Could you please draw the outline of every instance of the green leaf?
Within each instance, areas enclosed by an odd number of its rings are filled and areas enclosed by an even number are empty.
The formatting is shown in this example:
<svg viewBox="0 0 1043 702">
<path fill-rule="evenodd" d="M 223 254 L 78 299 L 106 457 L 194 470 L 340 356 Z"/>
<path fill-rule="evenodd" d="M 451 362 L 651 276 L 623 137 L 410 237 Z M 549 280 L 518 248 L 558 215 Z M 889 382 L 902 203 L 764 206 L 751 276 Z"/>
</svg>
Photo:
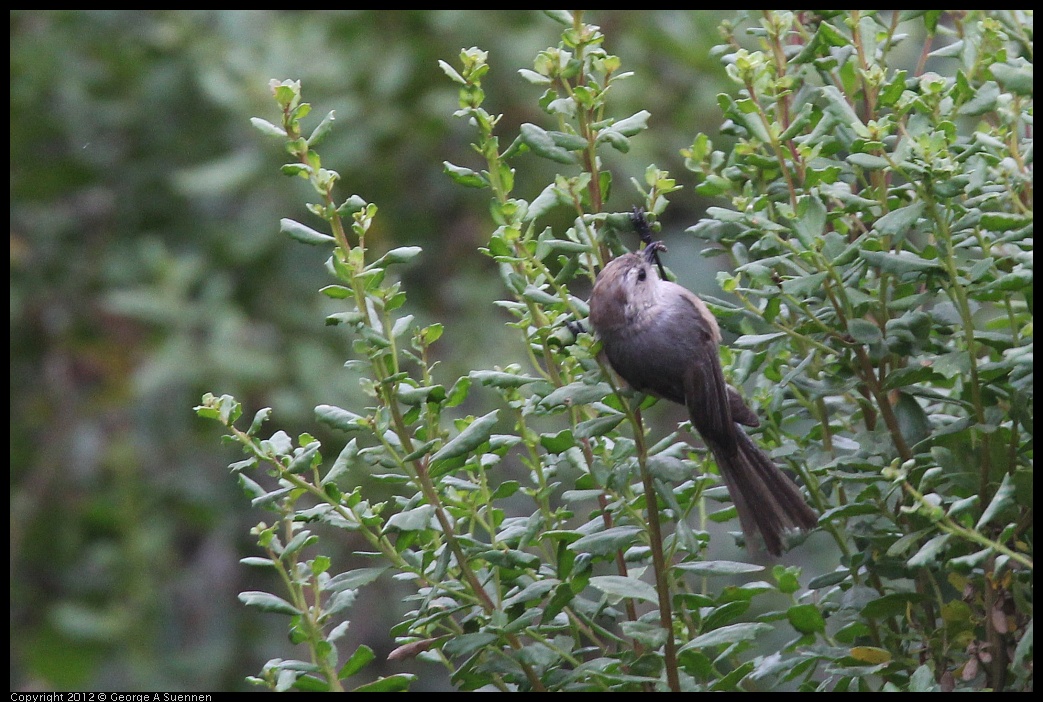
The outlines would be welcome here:
<svg viewBox="0 0 1043 702">
<path fill-rule="evenodd" d="M 339 454 L 333 465 L 323 478 L 320 484 L 324 486 L 331 483 L 335 484 L 337 480 L 351 469 L 359 452 L 356 439 L 352 438 L 345 446 Z"/>
<path fill-rule="evenodd" d="M 1033 94 L 1033 65 L 1021 57 L 1013 59 L 1010 63 L 994 63 L 989 66 L 990 71 L 995 79 L 1007 90 L 1031 98 Z"/>
<path fill-rule="evenodd" d="M 317 441 L 313 441 L 308 444 L 299 454 L 292 459 L 286 470 L 291 473 L 301 473 L 307 471 L 312 467 L 312 462 L 322 444 Z"/>
<path fill-rule="evenodd" d="M 349 659 L 341 668 L 338 672 L 338 679 L 345 679 L 357 673 L 366 665 L 376 657 L 371 648 L 364 644 L 359 646 Z"/>
<path fill-rule="evenodd" d="M 335 111 L 330 111 L 323 119 L 308 138 L 307 143 L 309 147 L 314 147 L 321 143 L 324 138 L 329 134 L 332 129 L 333 124 L 335 120 Z"/>
<path fill-rule="evenodd" d="M 489 187 L 489 182 L 487 177 L 468 168 L 456 166 L 447 161 L 443 161 L 444 172 L 458 184 L 466 187 L 481 188 Z"/>
<path fill-rule="evenodd" d="M 785 594 L 792 594 L 796 592 L 800 589 L 800 568 L 794 567 L 787 567 L 780 565 L 775 565 L 772 570 L 772 574 L 778 585 L 779 591 Z"/>
<path fill-rule="evenodd" d="M 820 94 L 826 98 L 828 111 L 843 124 L 852 129 L 860 137 L 864 139 L 870 136 L 869 131 L 863 123 L 843 93 L 836 86 L 828 85 L 820 88 Z"/>
<path fill-rule="evenodd" d="M 503 568 L 537 569 L 541 562 L 538 556 L 515 549 L 507 549 L 503 550 L 491 549 L 476 555 L 492 565 Z M 505 600 L 504 607 L 509 606 Z M 545 582 L 547 581 L 537 581 L 537 583 Z"/>
<path fill-rule="evenodd" d="M 764 566 L 749 563 L 720 560 L 713 561 L 701 561 L 676 564 L 674 568 L 697 576 L 732 575 L 737 575 L 764 571 Z"/>
<path fill-rule="evenodd" d="M 313 245 L 325 244 L 335 241 L 334 237 L 317 231 L 303 224 L 287 218 L 280 219 L 280 231 L 287 233 L 296 240 L 306 244 Z"/>
<path fill-rule="evenodd" d="M 422 253 L 422 248 L 417 246 L 406 246 L 396 248 L 389 251 L 378 260 L 366 266 L 366 270 L 378 268 L 384 268 L 390 265 L 405 263 L 410 261 Z"/>
<path fill-rule="evenodd" d="M 909 445 L 914 445 L 929 437 L 931 432 L 931 425 L 929 417 L 918 401 L 909 393 L 900 390 L 895 408 L 895 414 L 898 420 L 899 428 Z"/>
<path fill-rule="evenodd" d="M 758 348 L 786 336 L 786 332 L 773 332 L 775 333 L 761 334 L 757 335 L 749 334 L 741 336 L 731 345 L 739 348 Z"/>
<path fill-rule="evenodd" d="M 274 562 L 271 558 L 251 557 L 246 557 L 239 560 L 242 564 L 254 567 L 274 567 Z"/>
<path fill-rule="evenodd" d="M 286 546 L 281 555 L 283 557 L 291 555 L 299 551 L 304 548 L 317 542 L 319 538 L 306 529 L 297 533 Z"/>
<path fill-rule="evenodd" d="M 573 447 L 576 443 L 571 429 L 564 429 L 554 434 L 541 434 L 540 439 L 540 444 L 548 453 L 555 454 L 561 453 Z"/>
<path fill-rule="evenodd" d="M 534 221 L 556 206 L 568 203 L 556 184 L 552 183 L 543 189 L 539 195 L 531 202 L 525 214 L 525 221 Z"/>
<path fill-rule="evenodd" d="M 600 532 L 584 536 L 569 545 L 568 548 L 576 552 L 586 552 L 595 555 L 607 555 L 626 548 L 635 543 L 637 535 L 643 531 L 637 526 L 618 526 L 606 529 Z"/>
<path fill-rule="evenodd" d="M 787 618 L 792 626 L 799 632 L 803 634 L 821 633 L 825 631 L 825 620 L 817 606 L 811 604 L 803 604 L 799 605 L 795 605 L 787 609 Z"/>
<path fill-rule="evenodd" d="M 434 323 L 422 328 L 419 333 L 419 338 L 425 346 L 428 346 L 435 343 L 444 333 L 444 326 L 440 323 Z"/>
<path fill-rule="evenodd" d="M 318 405 L 315 409 L 316 419 L 321 422 L 335 429 L 348 432 L 358 431 L 364 428 L 358 424 L 358 420 L 363 419 L 360 415 L 338 407 L 330 405 Z"/>
<path fill-rule="evenodd" d="M 544 14 L 553 20 L 567 27 L 572 27 L 574 23 L 573 14 L 566 10 L 543 10 Z"/>
<path fill-rule="evenodd" d="M 561 299 L 529 283 L 522 292 L 522 297 L 527 300 L 545 306 L 556 306 L 561 305 L 562 301 Z"/>
<path fill-rule="evenodd" d="M 648 128 L 647 123 L 652 114 L 646 110 L 642 110 L 627 118 L 614 122 L 609 129 L 617 132 L 626 137 L 631 137 L 636 135 Z"/>
<path fill-rule="evenodd" d="M 898 275 L 903 275 L 909 273 L 922 273 L 928 271 L 942 271 L 942 267 L 937 261 L 925 259 L 913 253 L 902 251 L 895 253 L 889 253 L 860 249 L 859 256 L 872 265 L 884 271 Z"/>
<path fill-rule="evenodd" d="M 519 75 L 528 82 L 535 85 L 547 86 L 552 83 L 552 79 L 532 70 L 523 68 L 518 70 Z"/>
<path fill-rule="evenodd" d="M 823 288 L 823 283 L 830 274 L 826 271 L 814 273 L 808 274 L 782 281 L 781 289 L 785 294 L 794 296 L 798 298 L 805 298 L 820 295 Z"/>
<path fill-rule="evenodd" d="M 571 151 L 556 144 L 550 133 L 535 124 L 525 123 L 520 126 L 520 138 L 532 151 L 538 155 L 560 163 L 567 164 L 575 163 L 576 157 Z"/>
<path fill-rule="evenodd" d="M 463 376 L 458 379 L 450 389 L 447 395 L 446 407 L 454 407 L 460 405 L 467 397 L 471 384 L 471 378 L 467 376 Z"/>
<path fill-rule="evenodd" d="M 386 522 L 385 531 L 389 531 L 393 529 L 403 532 L 422 531 L 432 528 L 435 524 L 434 517 L 434 507 L 428 504 L 424 504 L 412 509 L 403 511 L 391 516 Z"/>
<path fill-rule="evenodd" d="M 796 217 L 793 223 L 793 229 L 804 248 L 808 250 L 813 250 L 814 242 L 824 234 L 826 219 L 826 209 L 818 196 L 810 195 L 804 197 L 798 202 L 795 213 Z"/>
<path fill-rule="evenodd" d="M 925 204 L 922 200 L 907 206 L 890 211 L 875 222 L 873 228 L 878 234 L 897 238 L 895 243 L 904 239 L 908 230 L 913 227 L 923 212 Z"/>
<path fill-rule="evenodd" d="M 416 675 L 407 673 L 401 673 L 390 676 L 380 678 L 373 682 L 354 688 L 353 692 L 400 692 L 408 690 L 411 683 L 416 679 Z"/>
<path fill-rule="evenodd" d="M 467 658 L 482 649 L 496 642 L 499 638 L 496 634 L 489 632 L 475 632 L 451 637 L 442 648 L 443 653 L 450 658 Z"/>
<path fill-rule="evenodd" d="M 331 563 L 329 556 L 320 556 L 315 557 L 311 562 L 311 572 L 313 576 L 318 576 L 329 570 Z"/>
<path fill-rule="evenodd" d="M 1007 212 L 986 212 L 981 214 L 980 225 L 990 231 L 1008 231 L 1025 227 L 1033 222 L 1033 218 L 1031 214 L 1022 214 Z"/>
<path fill-rule="evenodd" d="M 561 583 L 556 589 L 553 595 L 547 603 L 543 611 L 543 616 L 542 620 L 545 625 L 551 622 L 562 610 L 566 606 L 573 601 L 576 596 L 571 587 L 568 583 Z"/>
<path fill-rule="evenodd" d="M 579 439 L 587 439 L 604 435 L 611 431 L 625 419 L 625 415 L 621 413 L 615 414 L 608 414 L 583 421 L 577 425 L 575 435 Z"/>
<path fill-rule="evenodd" d="M 973 116 L 982 115 L 995 109 L 1000 95 L 1000 89 L 996 82 L 992 81 L 987 81 L 975 90 L 973 97 L 961 106 L 958 112 L 962 115 Z"/>
<path fill-rule="evenodd" d="M 540 380 L 540 378 L 528 375 L 489 370 L 470 371 L 469 377 L 477 381 L 484 386 L 489 386 L 506 389 L 517 388 L 536 381 Z"/>
<path fill-rule="evenodd" d="M 725 602 L 715 607 L 703 608 L 703 630 L 708 631 L 718 629 L 727 624 L 736 620 L 747 612 L 750 606 L 750 601 L 747 599 L 740 599 Z"/>
<path fill-rule="evenodd" d="M 202 398 L 202 404 L 194 408 L 200 418 L 216 419 L 226 426 L 231 426 L 242 415 L 242 405 L 231 395 L 225 394 L 218 398 L 207 392 Z"/>
<path fill-rule="evenodd" d="M 909 692 L 941 692 L 941 686 L 936 682 L 934 673 L 931 666 L 923 664 L 916 669 L 911 677 L 907 690 Z"/>
<path fill-rule="evenodd" d="M 410 405 L 418 405 L 424 403 L 440 403 L 445 400 L 446 395 L 445 388 L 441 385 L 437 385 L 425 387 L 414 387 L 404 383 L 399 386 L 397 394 L 398 399 L 405 404 Z"/>
<path fill-rule="evenodd" d="M 492 495 L 493 500 L 503 499 L 514 495 L 521 487 L 519 482 L 512 480 L 506 480 L 498 485 Z"/>
<path fill-rule="evenodd" d="M 779 142 L 789 141 L 799 134 L 809 122 L 814 110 L 814 105 L 809 102 L 805 102 L 797 116 L 793 118 L 790 124 L 779 136 Z"/>
<path fill-rule="evenodd" d="M 324 587 L 325 590 L 332 591 L 338 591 L 348 589 L 356 589 L 376 580 L 382 574 L 388 570 L 389 566 L 381 566 L 377 567 L 361 568 L 345 572 L 332 577 Z"/>
<path fill-rule="evenodd" d="M 848 325 L 848 332 L 855 341 L 861 344 L 870 345 L 876 344 L 881 342 L 883 338 L 882 332 L 878 326 L 872 322 L 858 318 L 849 320 Z"/>
<path fill-rule="evenodd" d="M 432 439 L 418 445 L 414 444 L 414 450 L 402 457 L 402 462 L 407 463 L 418 460 L 429 453 L 439 441 L 436 439 Z"/>
<path fill-rule="evenodd" d="M 305 692 L 330 692 L 330 686 L 326 681 L 311 675 L 301 675 L 293 681 L 292 688 L 293 690 Z M 286 692 L 290 688 L 276 688 L 280 692 Z"/>
<path fill-rule="evenodd" d="M 476 419 L 459 434 L 448 442 L 430 458 L 432 465 L 438 462 L 468 454 L 480 445 L 489 439 L 493 429 L 498 420 L 498 409 Z"/>
<path fill-rule="evenodd" d="M 867 619 L 881 619 L 894 616 L 904 617 L 908 607 L 914 607 L 927 598 L 923 595 L 912 593 L 892 593 L 871 600 L 861 608 L 860 614 Z"/>
<path fill-rule="evenodd" d="M 276 137 L 283 139 L 287 138 L 287 133 L 281 128 L 261 118 L 254 117 L 250 119 L 251 124 L 264 133 Z"/>
<path fill-rule="evenodd" d="M 680 648 L 679 652 L 688 650 L 731 645 L 738 642 L 754 640 L 774 631 L 770 625 L 758 622 L 748 622 L 724 626 L 696 637 Z"/>
<path fill-rule="evenodd" d="M 266 592 L 256 591 L 247 591 L 239 594 L 239 600 L 248 606 L 255 607 L 263 611 L 268 612 L 295 615 L 301 613 L 292 604 L 281 598 Z"/>
<path fill-rule="evenodd" d="M 553 235 L 552 231 L 549 227 L 537 238 L 537 245 L 535 254 L 535 258 L 539 260 L 543 260 L 553 253 L 559 253 L 567 255 L 571 255 L 590 251 L 590 244 L 568 240 L 556 239 Z"/>
<path fill-rule="evenodd" d="M 248 435 L 255 435 L 260 429 L 263 423 L 269 419 L 272 412 L 272 408 L 263 408 L 256 413 L 253 419 L 250 427 L 247 432 Z"/>
<path fill-rule="evenodd" d="M 397 319 L 396 319 L 392 327 L 390 338 L 399 338 L 402 334 L 411 329 L 411 326 L 414 319 L 414 315 L 406 315 Z"/>
<path fill-rule="evenodd" d="M 930 540 L 915 554 L 907 561 L 908 566 L 912 568 L 918 568 L 930 565 L 936 562 L 945 551 L 945 547 L 950 539 L 951 535 L 946 533 L 936 536 Z"/>
<path fill-rule="evenodd" d="M 343 217 L 351 217 L 354 213 L 362 210 L 367 207 L 366 201 L 356 194 L 351 196 L 342 203 L 337 209 L 337 213 Z"/>
<path fill-rule="evenodd" d="M 986 525 L 994 520 L 1005 510 L 1015 504 L 1016 500 L 1016 488 L 1010 474 L 1004 474 L 1002 481 L 1000 485 L 989 504 L 984 511 L 975 528 L 980 530 Z"/>
<path fill-rule="evenodd" d="M 442 70 L 452 81 L 465 86 L 467 85 L 467 81 L 449 64 L 443 60 L 438 60 L 438 65 Z"/>
<path fill-rule="evenodd" d="M 539 404 L 545 407 L 572 406 L 586 404 L 604 399 L 608 395 L 613 393 L 612 388 L 606 381 L 591 385 L 578 381 L 556 389 L 540 400 Z"/>
<path fill-rule="evenodd" d="M 353 292 L 350 288 L 339 285 L 329 285 L 320 289 L 319 292 L 333 299 L 345 299 L 351 296 Z"/>
<path fill-rule="evenodd" d="M 890 165 L 887 159 L 869 154 L 861 153 L 852 153 L 847 156 L 846 160 L 854 165 L 866 170 L 878 170 L 886 168 Z"/>
<path fill-rule="evenodd" d="M 810 590 L 820 589 L 834 585 L 844 581 L 850 577 L 850 570 L 846 568 L 842 568 L 833 572 L 824 574 L 813 578 L 808 582 L 807 587 Z"/>
<path fill-rule="evenodd" d="M 239 472 L 237 479 L 241 489 L 252 501 L 263 498 L 268 494 L 264 488 L 260 484 Z"/>
<path fill-rule="evenodd" d="M 262 440 L 262 447 L 273 452 L 277 455 L 281 456 L 289 454 L 293 448 L 293 441 L 285 431 L 279 430 L 274 433 L 266 440 Z"/>
<path fill-rule="evenodd" d="M 849 654 L 852 659 L 860 663 L 872 665 L 882 665 L 891 661 L 893 657 L 891 652 L 883 648 L 872 646 L 854 646 L 849 650 Z"/>
<path fill-rule="evenodd" d="M 602 131 L 598 136 L 597 140 L 599 144 L 603 143 L 607 143 L 621 153 L 629 153 L 630 147 L 630 138 L 611 128 L 609 128 Z"/>
<path fill-rule="evenodd" d="M 612 598 L 624 598 L 642 600 L 654 603 L 658 603 L 658 597 L 655 587 L 635 578 L 622 576 L 608 575 L 610 576 L 594 576 L 590 578 L 589 584 Z"/>
<path fill-rule="evenodd" d="M 588 144 L 587 140 L 583 137 L 577 134 L 559 131 L 549 131 L 547 133 L 556 145 L 564 149 L 571 151 L 576 151 L 584 149 Z"/>
</svg>

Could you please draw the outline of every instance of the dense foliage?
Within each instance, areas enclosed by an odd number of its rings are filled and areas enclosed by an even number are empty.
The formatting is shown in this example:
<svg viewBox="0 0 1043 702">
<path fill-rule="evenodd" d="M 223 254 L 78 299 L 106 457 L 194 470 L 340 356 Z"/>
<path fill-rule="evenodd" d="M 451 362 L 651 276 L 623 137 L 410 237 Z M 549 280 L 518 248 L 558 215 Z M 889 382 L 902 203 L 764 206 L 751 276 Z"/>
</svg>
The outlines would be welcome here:
<svg viewBox="0 0 1043 702">
<path fill-rule="evenodd" d="M 1019 11 L 801 12 L 461 12 L 11 11 L 12 689 L 203 690 L 265 685 L 277 689 L 573 689 L 1032 690 L 1032 13 Z M 628 215 L 643 206 L 669 246 L 663 262 L 707 299 L 729 337 L 721 361 L 763 420 L 756 438 L 804 484 L 821 526 L 776 563 L 733 543 L 734 512 L 683 412 L 615 388 L 581 326 L 591 279 L 609 257 L 638 244 Z M 213 427 L 186 411 L 208 389 L 198 413 L 225 423 L 232 445 L 215 450 Z M 281 181 L 271 171 L 289 153 Z"/>
<path fill-rule="evenodd" d="M 733 256 L 738 268 L 718 280 L 739 302 L 713 301 L 724 325 L 741 335 L 726 358 L 736 380 L 748 380 L 765 416 L 762 435 L 800 476 L 821 516 L 817 543 L 836 555 L 837 567 L 811 578 L 799 568 L 712 557 L 712 522 L 731 519 L 734 509 L 709 510 L 720 497 L 712 464 L 678 432 L 655 437 L 641 418 L 648 399 L 617 386 L 580 324 L 587 306 L 577 294 L 632 233 L 632 217 L 608 207 L 615 179 L 602 154 L 625 153 L 648 126 L 649 111 L 614 114 L 616 84 L 630 75 L 582 13 L 547 13 L 564 26 L 560 41 L 519 73 L 539 90 L 543 116 L 501 143 L 500 116 L 485 109 L 488 54 L 475 47 L 440 65 L 459 90 L 459 116 L 474 128 L 479 165 L 444 164 L 455 183 L 490 191 L 492 230 L 483 251 L 496 261 L 527 362 L 444 377 L 430 355 L 445 330 L 401 312 L 407 296 L 393 269 L 425 255 L 416 245 L 371 252 L 375 205 L 338 195 L 339 174 L 325 167 L 316 149 L 333 123 L 332 112 L 306 133 L 300 82 L 271 81 L 282 121 L 253 120 L 259 129 L 284 141 L 292 159 L 282 172 L 308 180 L 319 199 L 308 207 L 330 233 L 284 218 L 281 228 L 300 242 L 332 248 L 324 294 L 346 305 L 326 322 L 351 328 L 365 407 L 317 406 L 316 419 L 352 437 L 331 462 L 313 435 L 264 430 L 273 410 L 260 409 L 246 430 L 237 427 L 242 405 L 229 395 L 206 395 L 198 411 L 225 424 L 249 456 L 231 466 L 254 504 L 275 514 L 252 530 L 265 554 L 244 562 L 276 571 L 290 596 L 245 591 L 244 603 L 291 616 L 291 639 L 309 651 L 307 660 L 272 659 L 254 681 L 278 689 L 338 689 L 374 656 L 366 645 L 341 655 L 348 611 L 362 587 L 389 574 L 416 587 L 392 632 L 398 643 L 389 660 L 417 658 L 445 665 L 455 687 L 537 690 L 736 690 L 783 683 L 809 690 L 1032 689 L 1031 558 L 1031 28 L 1011 13 L 777 13 L 724 27 L 716 52 L 739 88 L 718 98 L 733 145 L 721 152 L 701 133 L 684 152 L 701 194 L 727 198 L 689 232 Z M 642 210 L 661 216 L 680 187 L 667 172 L 650 164 L 634 183 Z M 375 566 L 334 570 L 318 526 L 362 538 Z M 515 195 L 516 175 L 533 156 L 559 164 L 559 172 L 534 199 Z M 499 407 L 476 417 L 453 411 L 482 389 L 499 395 Z M 391 489 L 381 501 L 348 477 L 360 465 Z M 891 57 L 913 36 L 923 47 L 910 69 Z M 382 677 L 357 689 L 403 689 L 411 674 Z M 950 78 L 924 68 L 930 57 L 951 61 Z M 562 228 L 546 222 L 561 208 L 574 219 Z M 786 643 L 768 647 L 765 636 L 782 633 Z"/>
<path fill-rule="evenodd" d="M 507 127 L 535 119 L 531 91 L 509 66 L 528 64 L 534 49 L 556 41 L 558 27 L 534 11 L 11 11 L 11 689 L 176 690 L 250 689 L 243 679 L 270 658 L 294 650 L 279 619 L 253 616 L 237 601 L 238 592 L 273 586 L 267 574 L 235 565 L 255 547 L 246 531 L 258 519 L 224 469 L 237 451 L 214 448 L 214 428 L 189 411 L 205 390 L 232 393 L 251 407 L 277 406 L 279 425 L 293 435 L 308 429 L 327 442 L 341 439 L 311 420 L 315 404 L 364 402 L 357 379 L 341 367 L 351 348 L 340 329 L 322 323 L 335 303 L 314 292 L 326 282 L 322 250 L 298 245 L 278 232 L 280 217 L 308 218 L 299 184 L 273 175 L 281 144 L 260 139 L 249 118 L 273 115 L 268 79 L 286 75 L 304 80 L 310 100 L 337 113 L 339 124 L 323 142 L 324 157 L 340 171 L 343 187 L 381 205 L 378 247 L 422 245 L 439 264 L 404 268 L 411 313 L 450 330 L 433 351 L 448 373 L 521 358 L 491 300 L 500 288 L 491 262 L 477 251 L 487 215 L 481 194 L 459 188 L 443 174 L 442 161 L 469 158 L 467 124 L 451 119 L 458 95 L 437 65 L 471 44 L 490 47 L 503 66 L 485 77 Z M 717 121 L 712 99 L 725 76 L 707 53 L 719 14 L 604 12 L 597 17 L 643 80 L 632 80 L 616 98 L 656 112 L 660 136 L 634 146 L 643 158 L 682 167 L 679 152 L 696 128 L 709 131 Z M 386 634 L 395 615 L 382 592 L 361 591 L 359 605 L 382 615 L 352 621 L 352 636 L 371 644 L 381 661 L 393 645 Z M 704 204 L 692 199 L 676 209 L 678 222 L 691 223 Z M 429 665 L 412 689 L 445 687 Z M 327 541 L 328 553 L 349 555 L 354 544 Z M 542 185 L 522 178 L 518 186 L 536 194 Z M 474 397 L 468 411 L 484 413 L 482 397 Z"/>
</svg>

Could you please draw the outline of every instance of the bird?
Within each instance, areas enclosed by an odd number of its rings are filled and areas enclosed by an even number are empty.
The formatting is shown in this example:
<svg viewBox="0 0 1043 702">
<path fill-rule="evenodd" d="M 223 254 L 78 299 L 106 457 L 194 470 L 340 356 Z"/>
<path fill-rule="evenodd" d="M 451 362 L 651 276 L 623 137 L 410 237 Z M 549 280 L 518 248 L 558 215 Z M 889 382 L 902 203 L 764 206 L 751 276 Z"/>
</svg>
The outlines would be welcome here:
<svg viewBox="0 0 1043 702">
<path fill-rule="evenodd" d="M 795 484 L 740 426 L 758 427 L 759 419 L 736 389 L 726 383 L 718 352 L 721 336 L 717 321 L 702 299 L 688 289 L 661 276 L 658 252 L 667 250 L 661 242 L 648 241 L 643 251 L 624 254 L 611 260 L 598 274 L 589 301 L 589 321 L 601 343 L 601 354 L 611 368 L 632 389 L 686 406 L 692 425 L 713 455 L 737 512 L 749 548 L 758 536 L 769 554 L 781 555 L 786 530 L 812 530 L 819 519 Z"/>
</svg>

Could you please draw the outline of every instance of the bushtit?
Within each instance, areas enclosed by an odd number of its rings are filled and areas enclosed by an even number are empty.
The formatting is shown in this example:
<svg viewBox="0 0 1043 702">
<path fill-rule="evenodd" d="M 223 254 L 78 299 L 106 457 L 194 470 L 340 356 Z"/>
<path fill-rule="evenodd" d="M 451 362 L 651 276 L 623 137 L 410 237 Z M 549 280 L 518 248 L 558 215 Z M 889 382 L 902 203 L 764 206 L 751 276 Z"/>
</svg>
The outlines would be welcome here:
<svg viewBox="0 0 1043 702">
<path fill-rule="evenodd" d="M 656 267 L 656 252 L 665 248 L 659 241 L 647 245 L 642 253 L 629 253 L 613 259 L 598 275 L 589 301 L 590 321 L 602 344 L 602 352 L 614 371 L 634 389 L 686 406 L 692 423 L 713 454 L 736 507 L 748 544 L 751 536 L 759 533 L 768 552 L 777 555 L 783 551 L 782 534 L 787 529 L 812 529 L 818 520 L 797 487 L 752 440 L 739 425 L 757 426 L 760 422 L 735 389 L 726 384 L 718 355 L 720 332 L 715 318 L 698 296 L 678 284 L 661 279 Z"/>
</svg>

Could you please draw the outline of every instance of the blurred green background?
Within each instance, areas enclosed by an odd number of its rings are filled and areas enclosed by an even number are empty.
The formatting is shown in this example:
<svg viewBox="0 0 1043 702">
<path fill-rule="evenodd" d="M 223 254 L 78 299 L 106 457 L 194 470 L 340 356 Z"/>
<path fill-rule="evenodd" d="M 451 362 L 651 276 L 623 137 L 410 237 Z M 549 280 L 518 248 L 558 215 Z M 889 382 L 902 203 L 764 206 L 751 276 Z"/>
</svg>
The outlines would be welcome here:
<svg viewBox="0 0 1043 702">
<path fill-rule="evenodd" d="M 306 209 L 307 183 L 281 176 L 282 146 L 249 126 L 250 116 L 279 120 L 268 80 L 300 79 L 314 120 L 335 109 L 338 125 L 322 147 L 323 165 L 342 174 L 342 198 L 355 193 L 380 206 L 374 246 L 421 245 L 426 254 L 404 274 L 411 314 L 447 326 L 438 347 L 445 379 L 522 359 L 522 350 L 492 303 L 504 294 L 493 264 L 477 251 L 490 228 L 486 192 L 462 189 L 442 173 L 443 160 L 478 168 L 469 127 L 454 116 L 457 90 L 436 65 L 439 58 L 456 66 L 460 49 L 475 46 L 489 51 L 492 72 L 485 80 L 489 111 L 504 114 L 500 139 L 507 144 L 523 121 L 552 126 L 536 106 L 540 91 L 517 76 L 541 49 L 558 43 L 561 27 L 537 11 L 11 11 L 11 690 L 251 690 L 244 679 L 273 657 L 295 658 L 284 617 L 248 611 L 236 598 L 243 589 L 279 590 L 269 573 L 242 567 L 237 560 L 256 552 L 248 531 L 259 520 L 226 468 L 239 454 L 220 443 L 217 425 L 197 419 L 192 409 L 204 392 L 231 393 L 243 402 L 247 418 L 264 405 L 276 408 L 270 430 L 313 431 L 335 456 L 345 438 L 323 434 L 311 417 L 314 405 L 360 403 L 358 381 L 342 367 L 352 348 L 345 329 L 324 326 L 324 316 L 338 308 L 316 290 L 329 282 L 323 267 L 328 251 L 297 244 L 278 231 L 282 216 L 318 226 Z M 684 183 L 663 220 L 673 268 L 693 287 L 713 290 L 712 276 L 682 270 L 699 246 L 674 237 L 703 212 L 678 152 L 701 130 L 713 134 L 721 118 L 714 95 L 733 90 L 710 51 L 725 12 L 605 11 L 584 16 L 604 30 L 607 48 L 634 74 L 614 96 L 617 118 L 647 108 L 653 118 L 628 155 L 605 155 L 616 175 L 611 210 L 626 211 L 640 200 L 628 181 L 654 162 Z M 349 650 L 364 641 L 383 659 L 394 644 L 387 633 L 401 598 L 389 586 L 362 594 L 350 613 Z M 517 196 L 534 198 L 553 175 L 550 165 L 530 157 L 518 174 Z M 445 674 L 414 662 L 366 672 L 417 672 L 416 690 L 446 688 Z"/>
</svg>

